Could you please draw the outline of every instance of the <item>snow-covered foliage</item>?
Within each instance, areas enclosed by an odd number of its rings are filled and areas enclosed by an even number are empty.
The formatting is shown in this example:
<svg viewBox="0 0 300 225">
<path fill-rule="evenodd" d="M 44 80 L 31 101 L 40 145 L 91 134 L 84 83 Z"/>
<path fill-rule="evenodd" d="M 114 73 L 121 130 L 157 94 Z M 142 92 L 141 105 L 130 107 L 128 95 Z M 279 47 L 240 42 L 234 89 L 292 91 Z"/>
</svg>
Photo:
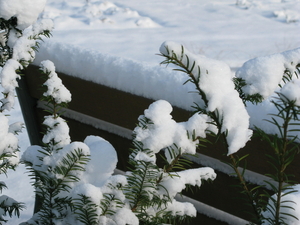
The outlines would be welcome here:
<svg viewBox="0 0 300 225">
<path fill-rule="evenodd" d="M 12 17 L 16 17 L 17 19 L 17 25 L 16 27 L 21 30 L 23 30 L 31 25 L 35 23 L 39 15 L 43 10 L 45 6 L 46 2 L 46 0 L 21 0 L 23 1 L 17 0 L 1 0 L 0 3 L 0 14 L 2 19 L 8 20 L 12 18 Z"/>
<path fill-rule="evenodd" d="M 298 79 L 294 79 L 296 80 L 293 80 L 284 85 L 282 89 L 281 88 L 280 93 L 286 97 L 288 101 L 295 101 L 295 105 L 300 106 L 300 80 Z"/>
<path fill-rule="evenodd" d="M 268 56 L 258 57 L 245 62 L 243 66 L 236 72 L 236 77 L 242 79 L 246 81 L 246 85 L 242 88 L 243 92 L 247 95 L 252 95 L 259 94 L 265 99 L 274 94 L 274 92 L 279 90 L 279 86 L 283 84 L 290 79 L 297 79 L 297 67 L 299 70 L 300 64 L 300 48 L 288 51 L 278 54 Z"/>
<path fill-rule="evenodd" d="M 222 62 L 194 54 L 190 52 L 180 44 L 173 42 L 164 42 L 160 48 L 160 52 L 165 58 L 174 59 L 174 63 L 178 63 L 178 67 L 185 67 L 190 79 L 196 82 L 195 85 L 200 88 L 197 91 L 204 94 L 201 95 L 203 102 L 199 107 L 204 108 L 207 114 L 212 113 L 218 115 L 217 121 L 213 122 L 221 124 L 221 128 L 220 132 L 225 133 L 228 145 L 228 155 L 235 153 L 241 148 L 245 146 L 246 142 L 250 139 L 252 132 L 249 128 L 249 116 L 241 99 L 240 98 L 232 80 L 232 74 L 229 66 Z M 217 118 L 212 118 L 213 120 Z"/>
<path fill-rule="evenodd" d="M 196 114 L 186 122 L 177 123 L 171 117 L 172 107 L 166 100 L 158 100 L 152 104 L 144 111 L 144 115 L 139 117 L 139 123 L 134 132 L 134 147 L 129 161 L 133 168 L 128 174 L 128 186 L 125 186 L 131 209 L 136 213 L 141 221 L 153 224 L 157 224 L 163 221 L 157 214 L 158 210 L 163 217 L 172 222 L 172 217 L 182 219 L 186 216 L 196 216 L 196 210 L 191 203 L 179 203 L 174 199 L 175 195 L 185 189 L 187 185 L 197 186 L 200 187 L 203 180 L 213 180 L 217 177 L 212 168 L 185 169 L 183 165 L 184 159 L 182 157 L 187 154 L 195 154 L 198 145 L 201 139 L 206 137 L 206 133 L 216 129 L 209 124 L 210 120 L 207 116 Z M 165 154 L 164 167 L 160 169 L 156 164 L 156 154 L 162 151 Z M 179 172 L 174 172 L 174 168 L 183 170 Z"/>
<path fill-rule="evenodd" d="M 294 160 L 298 152 L 297 142 L 299 142 L 300 126 L 299 119 L 300 115 L 299 110 L 299 95 L 300 57 L 300 53 L 299 48 L 274 55 L 255 58 L 246 62 L 236 73 L 235 81 L 241 97 L 245 104 L 250 104 L 249 101 L 253 102 L 261 107 L 270 106 L 265 109 L 269 115 L 265 120 L 272 125 L 272 132 L 268 132 L 261 124 L 255 127 L 258 133 L 270 146 L 273 150 L 272 155 L 269 155 L 271 164 L 277 171 L 271 174 L 266 175 L 278 183 L 271 185 L 271 189 L 275 194 L 272 196 L 267 194 L 269 201 L 263 208 L 260 222 L 263 224 L 299 224 L 299 210 L 297 206 L 300 203 L 296 196 L 298 195 L 298 185 L 294 186 L 293 175 L 287 172 L 287 169 Z"/>
<path fill-rule="evenodd" d="M 231 73 L 227 67 L 212 60 L 191 53 L 187 50 L 183 46 L 173 42 L 164 42 L 160 49 L 161 54 L 165 59 L 162 64 L 172 64 L 176 70 L 186 73 L 189 78 L 187 82 L 193 83 L 202 100 L 202 104 L 197 104 L 195 108 L 198 113 L 207 115 L 223 135 L 225 146 L 228 146 L 228 154 L 230 158 L 230 165 L 234 171 L 255 212 L 254 221 L 256 223 L 261 224 L 267 221 L 273 224 L 281 223 L 286 219 L 285 216 L 294 218 L 292 213 L 287 215 L 282 213 L 282 209 L 286 209 L 285 200 L 281 197 L 292 192 L 289 191 L 293 182 L 289 178 L 293 176 L 285 171 L 290 165 L 298 151 L 298 146 L 294 143 L 299 141 L 298 134 L 300 130 L 299 115 L 299 75 L 300 71 L 299 54 L 299 49 L 292 50 L 287 52 L 266 57 L 261 57 L 248 61 L 236 73 L 236 77 L 230 76 Z M 270 185 L 269 181 L 265 181 L 276 195 L 276 198 L 267 194 L 263 195 L 271 200 L 265 205 L 248 186 L 245 181 L 244 175 L 239 171 L 238 166 L 243 158 L 238 156 L 234 153 L 245 145 L 252 133 L 249 129 L 249 117 L 245 108 L 249 101 L 259 104 L 266 98 L 273 105 L 274 110 L 270 114 L 270 122 L 276 132 L 274 136 L 267 134 L 263 129 L 256 128 L 257 132 L 270 146 L 274 150 L 270 156 L 270 163 L 277 170 L 272 174 L 267 174 L 272 180 L 278 182 L 274 185 Z M 230 150 L 232 144 L 230 138 L 232 130 L 227 128 L 229 120 L 233 132 L 236 127 L 243 130 L 236 130 L 238 134 L 243 134 L 247 131 L 244 139 L 236 135 L 238 143 L 242 141 L 241 145 L 233 153 Z M 228 106 L 241 114 L 238 115 L 231 111 L 225 110 Z M 273 205 L 269 203 L 273 201 Z"/>
<path fill-rule="evenodd" d="M 59 117 L 56 110 L 58 106 L 65 106 L 71 99 L 71 95 L 58 78 L 53 63 L 46 61 L 42 62 L 43 71 L 49 78 L 44 84 L 47 89 L 43 99 L 51 103 L 49 111 L 53 110 L 53 115 L 45 117 L 44 124 L 47 128 L 43 140 L 44 146 L 30 146 L 22 158 L 38 178 L 36 183 L 37 193 L 42 197 L 43 205 L 39 212 L 35 214 L 29 224 L 44 223 L 49 217 L 55 224 L 63 223 L 79 224 L 91 221 L 100 224 L 137 224 L 146 216 L 147 223 L 158 224 L 162 220 L 156 214 L 168 219 L 196 215 L 196 210 L 192 204 L 174 201 L 174 196 L 188 185 L 200 186 L 202 180 L 215 179 L 216 175 L 211 168 L 203 168 L 173 172 L 173 167 L 182 168 L 180 163 L 184 154 L 194 154 L 199 141 L 206 136 L 206 132 L 219 133 L 225 134 L 228 145 L 227 155 L 231 156 L 244 146 L 251 136 L 249 125 L 249 117 L 235 90 L 230 69 L 223 63 L 193 54 L 175 43 L 168 42 L 163 44 L 161 52 L 164 56 L 180 58 L 183 65 L 192 75 L 202 99 L 195 101 L 201 109 L 186 122 L 178 123 L 171 118 L 172 105 L 162 99 L 151 105 L 139 119 L 140 124 L 135 130 L 135 148 L 129 159 L 133 169 L 125 175 L 112 175 L 117 162 L 116 152 L 108 142 L 99 137 L 90 136 L 83 142 L 70 142 L 69 129 L 65 121 Z M 1 25 L 0 36 L 1 58 L 0 65 L 1 81 L 4 88 L 1 111 L 10 110 L 14 105 L 14 90 L 17 86 L 18 71 L 25 68 L 35 57 L 34 49 L 40 36 L 52 28 L 52 24 L 48 19 L 34 24 L 46 1 L 28 0 L 24 1 L 14 0 L 0 0 L 0 19 Z M 240 90 L 247 95 L 259 94 L 271 104 L 275 103 L 271 100 L 276 90 L 283 105 L 292 103 L 292 111 L 299 106 L 299 48 L 292 51 L 267 57 L 258 58 L 246 63 L 235 75 L 246 83 Z M 140 16 L 139 12 L 109 2 L 89 1 L 83 7 L 71 5 L 77 1 L 63 1 L 59 11 L 53 14 L 49 11 L 43 14 L 43 18 L 50 17 L 61 24 L 60 29 L 65 29 L 68 24 L 73 23 L 77 28 L 83 24 L 92 29 L 99 25 L 103 27 L 133 28 L 142 27 L 162 27 L 149 18 Z M 133 78 L 138 72 L 144 73 L 141 80 L 136 79 L 134 84 L 130 78 L 126 84 L 121 79 L 95 78 L 94 70 L 88 70 L 94 75 L 91 79 L 97 79 L 110 86 L 124 88 L 131 93 L 139 89 L 156 98 L 162 93 L 166 93 L 165 87 L 161 92 L 150 93 L 152 89 L 144 89 L 150 83 L 160 85 L 155 87 L 164 87 L 166 82 L 170 85 L 182 83 L 182 75 L 168 81 L 167 71 L 157 69 L 153 76 L 147 76 L 154 71 L 132 61 L 101 55 L 101 60 L 120 71 L 127 67 L 126 74 Z M 3 153 L 14 157 L 0 161 L 14 166 L 18 163 L 16 138 L 12 134 L 20 130 L 20 123 L 8 125 L 7 118 L 1 113 L 0 120 L 3 129 L 0 135 Z M 75 54 L 80 53 L 77 59 L 86 58 L 86 62 L 94 64 L 99 62 L 98 54 L 72 48 L 71 53 Z M 285 18 L 287 23 L 299 21 L 298 13 L 288 10 L 274 12 L 274 16 L 280 20 Z M 173 89 L 166 96 L 187 108 L 194 99 L 182 97 L 178 102 L 175 98 L 183 88 Z M 240 0 L 236 5 L 241 8 L 251 10 L 260 6 L 256 1 Z M 2 215 L 12 209 L 16 202 L 6 196 L 1 196 L 1 201 L 7 208 L 0 211 Z M 51 49 L 55 56 L 60 54 L 57 49 L 68 55 L 67 49 L 62 49 L 60 44 L 47 43 L 46 48 L 57 47 Z M 156 155 L 162 151 L 165 155 L 166 167 L 160 168 L 156 166 Z M 72 63 L 61 62 L 69 66 L 78 64 L 82 72 L 87 69 L 69 56 Z M 72 8 L 75 12 L 63 18 L 62 10 Z M 139 189 L 144 191 L 141 193 L 142 200 L 131 194 Z M 209 5 L 207 10 L 218 11 L 218 7 Z M 118 24 L 122 19 L 128 22 L 123 27 Z M 139 177 L 145 175 L 145 182 L 137 182 Z M 52 0 L 51 5 L 61 4 Z M 85 212 L 93 216 L 84 217 Z M 106 68 L 106 74 L 113 72 Z M 90 57 L 82 57 L 83 52 Z M 74 205 L 75 215 L 71 210 Z M 82 216 L 76 218 L 75 213 Z M 272 208 L 273 199 L 269 204 Z M 279 119 L 284 117 L 279 113 Z M 298 120 L 296 115 L 293 119 Z"/>
<path fill-rule="evenodd" d="M 300 49 L 296 47 L 296 49 L 276 54 L 254 58 L 244 63 L 242 67 L 236 71 L 236 77 L 239 81 L 237 83 L 241 81 L 240 85 L 242 94 L 241 95 L 247 105 L 247 109 L 250 115 L 251 115 L 250 120 L 252 127 L 257 127 L 270 134 L 278 134 L 278 131 L 274 125 L 265 121 L 271 119 L 270 114 L 276 114 L 277 110 L 272 101 L 273 99 L 277 97 L 277 93 L 283 94 L 287 99 L 296 101 L 298 105 L 299 92 L 298 92 L 300 68 Z M 294 130 L 293 135 L 299 135 L 298 131 Z M 251 102 L 253 98 L 255 103 L 251 104 Z M 258 100 L 254 99 L 258 96 Z"/>
<path fill-rule="evenodd" d="M 17 30 L 12 27 L 7 27 L 6 32 L 8 37 L 6 41 L 6 45 L 3 47 L 9 47 L 2 49 L 6 51 L 0 51 L 3 53 L 3 57 L 7 59 L 0 73 L 1 83 L 4 89 L 5 98 L 1 100 L 3 104 L 1 108 L 3 110 L 10 110 L 14 105 L 15 94 L 14 92 L 16 87 L 18 87 L 17 79 L 20 78 L 19 71 L 25 68 L 30 63 L 34 60 L 35 56 L 34 50 L 41 35 L 49 36 L 49 31 L 53 29 L 53 24 L 51 20 L 43 20 L 37 22 L 31 26 L 22 31 Z"/>
<path fill-rule="evenodd" d="M 2 129 L 1 136 L 2 154 L 13 155 L 12 161 L 14 161 L 13 165 L 16 165 L 18 161 L 18 156 L 16 156 L 16 151 L 18 147 L 17 137 L 13 135 L 21 130 L 22 124 L 17 122 L 9 126 L 7 117 L 3 115 L 3 111 L 12 109 L 14 105 L 15 95 L 15 88 L 18 87 L 17 79 L 20 78 L 19 72 L 34 60 L 35 54 L 34 49 L 37 45 L 38 40 L 42 34 L 47 35 L 54 25 L 50 20 L 44 20 L 36 22 L 38 16 L 44 8 L 46 1 L 36 1 L 32 0 L 26 1 L 22 1 L 16 0 L 14 1 L 0 0 L 0 26 L 1 32 L 0 59 L 0 74 L 1 84 L 4 90 L 3 93 L 4 97 L 1 101 L 1 124 Z M 24 8 L 28 8 L 28 10 L 24 10 Z"/>
<path fill-rule="evenodd" d="M 163 221 L 168 222 L 179 219 L 183 220 L 187 217 L 196 217 L 196 208 L 190 203 L 176 202 L 175 196 L 189 185 L 201 187 L 202 180 L 213 180 L 217 176 L 211 168 L 200 168 L 174 172 L 173 169 L 181 167 L 182 157 L 186 154 L 194 154 L 201 138 L 205 138 L 207 133 L 216 129 L 209 124 L 210 120 L 207 116 L 196 114 L 187 122 L 177 123 L 171 117 L 172 107 L 167 101 L 161 100 L 152 104 L 139 119 L 140 125 L 134 130 L 135 136 L 134 142 L 136 147 L 130 157 L 130 161 L 133 167 L 126 175 L 113 175 L 117 162 L 117 155 L 110 143 L 97 136 L 89 136 L 82 142 L 71 142 L 69 135 L 69 129 L 65 121 L 57 115 L 57 109 L 69 102 L 71 97 L 69 92 L 61 82 L 60 78 L 56 76 L 54 64 L 50 61 L 42 61 L 41 66 L 41 72 L 47 75 L 47 79 L 43 86 L 47 87 L 42 98 L 48 102 L 50 115 L 45 117 L 44 124 L 47 128 L 43 138 L 43 146 L 31 146 L 23 153 L 22 160 L 36 178 L 34 184 L 41 206 L 33 217 L 24 224 L 58 224 L 62 223 L 81 224 L 111 224 L 124 225 L 129 224 L 136 225 L 143 221 L 153 225 Z M 156 164 L 156 154 L 164 150 L 167 160 L 164 168 L 159 168 Z M 142 121 L 147 121 L 147 129 L 146 124 Z"/>
<path fill-rule="evenodd" d="M 284 219 L 280 222 L 283 224 L 293 225 L 297 225 L 299 224 L 300 212 L 300 204 L 299 206 L 300 198 L 300 185 L 298 184 L 294 186 L 287 190 L 282 193 L 282 202 L 284 202 L 282 208 L 280 212 L 281 215 Z M 277 194 L 273 194 L 269 200 L 268 204 L 269 204 L 271 208 L 276 208 L 276 207 L 274 203 L 276 202 L 275 199 L 277 198 Z M 262 215 L 266 218 L 272 218 L 275 216 L 274 215 L 272 211 L 265 211 Z M 274 224 L 270 221 L 266 221 L 262 224 L 267 225 L 269 225 Z M 289 215 L 294 215 L 292 216 L 287 216 Z"/>
<path fill-rule="evenodd" d="M 14 199 L 10 197 L 5 195 L 1 195 L 0 198 L 0 206 L 1 204 L 0 213 L 0 222 L 2 225 L 2 222 L 6 222 L 8 221 L 4 219 L 3 216 L 8 215 L 11 217 L 14 215 L 20 216 L 20 209 L 24 208 L 24 207 L 23 203 L 20 203 L 15 200 Z M 2 187 L 1 188 L 2 190 Z"/>
<path fill-rule="evenodd" d="M 138 119 L 141 120 L 146 118 L 153 122 L 153 125 L 149 125 L 148 129 L 143 128 L 142 126 L 136 127 L 134 131 L 136 134 L 135 140 L 143 143 L 144 148 L 149 149 L 155 154 L 159 152 L 160 150 L 168 147 L 174 144 L 180 149 L 182 154 L 196 154 L 196 148 L 199 143 L 198 137 L 205 138 L 207 130 L 212 132 L 217 130 L 214 126 L 210 125 L 210 122 L 212 122 L 211 118 L 205 115 L 196 114 L 191 117 L 187 122 L 177 123 L 172 118 L 171 113 L 173 109 L 172 108 L 171 104 L 164 100 L 159 100 L 154 103 L 144 112 L 145 116 Z M 187 136 L 187 131 L 190 136 Z"/>
<path fill-rule="evenodd" d="M 64 120 L 58 116 L 58 108 L 65 105 L 71 100 L 71 96 L 69 92 L 62 84 L 60 79 L 56 75 L 53 64 L 49 61 L 44 61 L 41 65 L 42 72 L 47 75 L 47 80 L 44 84 L 47 88 L 45 97 L 50 107 L 51 115 L 45 117 L 44 124 L 46 131 L 42 140 L 44 145 L 42 146 L 31 146 L 26 150 L 22 156 L 22 161 L 28 166 L 35 177 L 34 185 L 36 189 L 36 193 L 40 200 L 41 207 L 37 211 L 33 218 L 24 224 L 51 224 L 63 221 L 71 207 L 71 198 L 63 193 L 68 193 L 73 186 L 78 181 L 80 176 L 85 170 L 84 166 L 89 159 L 90 151 L 87 145 L 81 142 L 71 142 L 69 134 L 69 128 Z M 53 91 L 53 83 L 58 85 L 55 86 L 55 91 Z"/>
<path fill-rule="evenodd" d="M 53 98 L 54 102 L 58 104 L 62 103 L 63 102 L 67 103 L 71 101 L 71 94 L 68 89 L 63 86 L 61 79 L 59 79 L 57 74 L 55 71 L 55 67 L 52 61 L 47 60 L 41 62 L 41 67 L 44 73 L 48 75 L 48 79 L 46 81 L 43 85 L 48 89 L 45 93 L 44 91 L 44 95 L 47 99 L 47 97 Z M 51 71 L 48 74 L 47 71 Z"/>
<path fill-rule="evenodd" d="M 52 21 L 44 20 L 36 22 L 39 15 L 45 6 L 46 0 L 37 1 L 33 0 L 22 1 L 18 0 L 0 0 L 0 73 L 1 85 L 3 88 L 3 98 L 1 99 L 0 114 L 0 122 L 1 126 L 0 139 L 0 153 L 1 173 L 6 173 L 8 169 L 13 169 L 19 164 L 18 143 L 18 139 L 15 135 L 22 130 L 23 124 L 18 122 L 9 125 L 8 117 L 4 113 L 11 110 L 14 106 L 15 98 L 15 89 L 18 85 L 17 79 L 20 79 L 20 71 L 26 67 L 30 63 L 34 60 L 35 54 L 34 50 L 41 35 L 48 35 L 53 26 Z M 2 216 L 5 215 L 12 217 L 13 213 L 19 217 L 20 212 L 24 205 L 7 196 L 2 195 L 1 200 L 0 220 L 5 221 Z M 1 190 L 7 186 L 3 183 L 1 183 Z"/>
</svg>

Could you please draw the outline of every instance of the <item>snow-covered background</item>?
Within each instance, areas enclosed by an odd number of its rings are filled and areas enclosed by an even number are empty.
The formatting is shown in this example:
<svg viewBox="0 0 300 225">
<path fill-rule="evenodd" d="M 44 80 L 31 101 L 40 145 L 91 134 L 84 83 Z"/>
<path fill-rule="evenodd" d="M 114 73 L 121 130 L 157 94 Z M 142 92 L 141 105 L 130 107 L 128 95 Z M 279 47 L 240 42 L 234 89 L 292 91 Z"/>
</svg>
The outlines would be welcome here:
<svg viewBox="0 0 300 225">
<path fill-rule="evenodd" d="M 154 0 L 150 1 L 144 0 L 114 0 L 110 1 L 82 0 L 49 0 L 42 17 L 54 19 L 55 27 L 52 37 L 43 44 L 37 58 L 43 60 L 48 59 L 43 57 L 47 55 L 43 49 L 48 47 L 56 46 L 57 53 L 67 48 L 73 52 L 82 52 L 96 56 L 103 55 L 99 58 L 119 57 L 119 63 L 125 62 L 140 63 L 145 67 L 155 67 L 164 59 L 158 55 L 160 46 L 164 41 L 169 40 L 183 44 L 193 53 L 202 54 L 208 57 L 226 62 L 234 70 L 239 67 L 246 61 L 252 58 L 280 52 L 300 47 L 300 0 L 200 0 Z M 28 177 L 25 173 L 24 166 L 20 165 L 15 172 L 8 172 L 8 178 L 2 175 L 1 180 L 5 181 L 9 189 L 2 193 L 26 203 L 27 209 L 23 211 L 20 219 L 12 219 L 8 224 L 17 224 L 30 218 L 33 210 L 34 194 Z M 22 153 L 29 145 L 26 131 L 20 135 L 20 145 Z M 22 120 L 20 110 L 17 105 L 11 115 L 11 122 Z M 83 70 L 87 69 L 83 62 L 81 66 Z M 55 47 L 51 51 L 55 56 Z"/>
<path fill-rule="evenodd" d="M 43 17 L 49 17 L 54 19 L 55 25 L 52 41 L 56 41 L 83 46 L 85 48 L 149 63 L 158 64 L 162 58 L 155 56 L 161 43 L 167 40 L 172 40 L 183 44 L 195 53 L 200 53 L 212 58 L 223 60 L 233 67 L 238 67 L 245 61 L 256 56 L 276 53 L 300 46 L 299 36 L 300 4 L 298 0 L 239 0 L 240 6 L 236 5 L 237 0 L 184 0 L 164 1 L 156 0 L 152 1 L 140 0 L 132 0 L 100 1 L 92 0 L 86 5 L 84 0 L 48 0 L 48 4 Z"/>
</svg>

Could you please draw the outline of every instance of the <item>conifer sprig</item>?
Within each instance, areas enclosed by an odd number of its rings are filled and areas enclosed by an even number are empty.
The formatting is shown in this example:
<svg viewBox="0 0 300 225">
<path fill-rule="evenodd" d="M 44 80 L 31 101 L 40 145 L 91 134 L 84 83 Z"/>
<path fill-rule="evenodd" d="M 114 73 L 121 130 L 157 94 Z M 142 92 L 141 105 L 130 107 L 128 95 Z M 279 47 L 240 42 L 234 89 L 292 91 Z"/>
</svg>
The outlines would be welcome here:
<svg viewBox="0 0 300 225">
<path fill-rule="evenodd" d="M 186 73 L 189 77 L 185 83 L 190 82 L 194 84 L 197 91 L 204 104 L 203 106 L 196 104 L 192 107 L 195 109 L 195 113 L 206 114 L 212 119 L 212 123 L 218 128 L 218 132 L 216 136 L 216 140 L 222 139 L 224 145 L 227 152 L 228 152 L 229 145 L 226 138 L 228 130 L 222 132 L 223 117 L 217 109 L 213 111 L 207 110 L 209 103 L 207 96 L 200 86 L 201 80 L 201 73 L 200 66 L 196 65 L 195 61 L 191 62 L 188 55 L 186 54 L 183 46 L 181 46 L 181 52 L 178 57 L 178 55 L 172 51 L 172 53 L 166 45 L 165 49 L 167 54 L 162 53 L 161 56 L 166 59 L 160 63 L 167 65 L 172 64 L 177 66 L 180 68 L 175 68 L 174 70 Z M 231 154 L 229 157 L 230 161 L 228 163 L 233 169 L 244 191 L 250 203 L 254 210 L 256 219 L 257 221 L 261 220 L 260 218 L 259 209 L 255 198 L 243 176 L 243 172 L 240 171 L 238 167 L 241 163 L 246 157 L 240 157 L 235 154 Z M 240 87 L 240 92 L 242 86 L 245 82 L 240 79 L 234 81 L 236 86 Z M 260 99 L 260 96 L 254 96 L 251 100 L 255 101 Z M 244 95 L 244 103 L 247 99 L 243 93 L 242 98 Z M 206 70 L 206 74 L 210 74 L 208 70 Z M 195 71 L 195 66 L 197 68 Z"/>
<path fill-rule="evenodd" d="M 266 175 L 276 182 L 277 180 L 277 185 L 267 181 L 266 182 L 277 195 L 273 196 L 266 192 L 262 195 L 270 201 L 264 203 L 267 205 L 265 210 L 269 212 L 274 217 L 268 217 L 264 219 L 272 224 L 286 224 L 285 220 L 289 217 L 292 217 L 298 220 L 292 213 L 283 213 L 284 209 L 289 209 L 294 210 L 294 202 L 287 200 L 283 200 L 285 196 L 297 192 L 293 189 L 293 185 L 296 183 L 293 179 L 293 175 L 288 173 L 287 170 L 290 165 L 294 160 L 296 155 L 299 154 L 299 146 L 295 143 L 299 140 L 298 136 L 293 135 L 293 132 L 300 132 L 299 126 L 300 126 L 299 118 L 300 114 L 300 108 L 296 105 L 294 100 L 290 100 L 281 93 L 277 93 L 277 96 L 271 101 L 277 110 L 277 113 L 270 114 L 271 118 L 272 119 L 266 120 L 277 128 L 278 134 L 271 135 L 258 128 L 256 128 L 260 137 L 265 140 L 266 140 L 273 150 L 273 155 L 267 155 L 269 159 L 269 164 L 271 165 L 275 172 Z"/>
<path fill-rule="evenodd" d="M 98 223 L 98 218 L 99 216 L 97 212 L 99 206 L 92 201 L 89 197 L 82 194 L 80 194 L 78 199 L 74 199 L 74 204 L 73 202 L 75 212 L 78 220 L 79 221 L 86 225 L 97 225 Z"/>
<path fill-rule="evenodd" d="M 0 198 L 0 207 L 4 212 L 3 211 L 3 215 L 0 216 L 0 224 L 4 224 L 2 222 L 6 223 L 9 220 L 6 220 L 2 217 L 7 215 L 10 217 L 15 216 L 20 217 L 20 211 L 24 209 L 25 207 L 24 203 L 18 202 L 11 198 L 5 195 L 2 195 Z"/>
</svg>

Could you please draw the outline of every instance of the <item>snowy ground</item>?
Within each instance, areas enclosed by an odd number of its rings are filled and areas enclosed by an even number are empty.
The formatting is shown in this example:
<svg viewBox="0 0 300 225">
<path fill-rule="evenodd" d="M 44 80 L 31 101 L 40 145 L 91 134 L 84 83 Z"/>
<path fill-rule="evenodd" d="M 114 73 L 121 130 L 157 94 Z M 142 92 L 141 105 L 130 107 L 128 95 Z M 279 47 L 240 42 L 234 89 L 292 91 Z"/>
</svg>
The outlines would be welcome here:
<svg viewBox="0 0 300 225">
<path fill-rule="evenodd" d="M 237 0 L 174 0 L 170 1 L 154 0 L 150 1 L 144 0 L 122 0 L 102 1 L 90 0 L 88 4 L 83 0 L 49 0 L 43 16 L 53 18 L 56 27 L 52 38 L 45 41 L 60 42 L 80 47 L 89 50 L 131 59 L 151 65 L 157 65 L 161 62 L 162 58 L 156 55 L 159 51 L 160 45 L 167 40 L 175 41 L 183 44 L 192 52 L 202 54 L 208 57 L 224 61 L 234 68 L 241 66 L 245 61 L 254 57 L 276 53 L 300 47 L 300 0 L 239 0 L 240 4 L 236 5 Z M 9 172 L 8 178 L 0 177 L 8 185 L 9 189 L 3 192 L 19 201 L 25 202 L 27 207 L 19 219 L 10 220 L 9 224 L 17 224 L 28 219 L 32 213 L 34 196 L 33 191 L 29 184 L 29 179 L 25 173 L 24 167 L 20 165 L 16 172 Z M 21 152 L 25 150 L 29 143 L 24 132 L 20 137 Z M 11 114 L 12 121 L 22 120 L 19 108 L 17 106 Z"/>
<path fill-rule="evenodd" d="M 160 62 L 161 58 L 155 55 L 161 43 L 167 40 L 172 40 L 183 44 L 195 53 L 204 54 L 208 57 L 223 60 L 234 67 L 239 66 L 245 61 L 256 56 L 280 52 L 292 48 L 298 47 L 300 43 L 299 37 L 300 3 L 296 0 L 260 0 L 244 1 L 246 5 L 236 6 L 236 0 L 215 0 L 211 1 L 203 0 L 185 0 L 163 1 L 157 0 L 151 1 L 141 0 L 117 0 L 112 2 L 102 3 L 105 1 L 93 1 L 84 7 L 83 0 L 76 0 L 64 1 L 50 0 L 45 15 L 54 19 L 56 26 L 52 40 L 56 40 L 81 46 L 102 52 L 156 64 Z"/>
</svg>

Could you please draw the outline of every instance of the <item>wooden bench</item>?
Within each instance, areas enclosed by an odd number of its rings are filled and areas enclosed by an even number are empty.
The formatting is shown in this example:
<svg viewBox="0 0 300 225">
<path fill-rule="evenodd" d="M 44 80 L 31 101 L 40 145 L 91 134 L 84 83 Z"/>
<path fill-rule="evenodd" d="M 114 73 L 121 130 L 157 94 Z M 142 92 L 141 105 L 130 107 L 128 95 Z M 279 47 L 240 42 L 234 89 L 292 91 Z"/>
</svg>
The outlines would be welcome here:
<svg viewBox="0 0 300 225">
<path fill-rule="evenodd" d="M 61 73 L 57 73 L 72 94 L 72 100 L 68 107 L 63 115 L 68 122 L 72 141 L 82 141 L 87 135 L 98 135 L 109 141 L 115 148 L 118 154 L 119 161 L 117 167 L 121 170 L 126 170 L 127 166 L 128 150 L 131 146 L 131 133 L 137 123 L 137 119 L 154 100 L 135 95 L 78 78 Z M 193 192 L 184 192 L 185 195 L 193 199 L 199 212 L 199 215 L 192 224 L 208 224 L 210 225 L 227 224 L 216 219 L 209 218 L 208 216 L 218 218 L 222 217 L 222 221 L 228 221 L 235 220 L 237 224 L 244 224 L 246 220 L 251 220 L 247 212 L 251 211 L 240 198 L 240 190 L 236 187 L 237 181 L 229 175 L 231 173 L 229 166 L 222 162 L 229 160 L 221 143 L 217 142 L 198 149 L 199 156 L 192 159 L 199 166 L 209 166 L 215 169 L 217 173 L 217 179 L 211 183 L 204 183 L 199 190 Z M 30 138 L 31 144 L 39 144 L 41 140 L 41 124 L 45 113 L 43 109 L 43 103 L 38 100 L 42 93 L 40 89 L 42 83 L 37 66 L 29 66 L 25 72 L 25 76 L 19 81 L 19 87 L 17 92 Z M 268 145 L 257 137 L 253 137 L 246 147 L 238 152 L 241 156 L 249 153 L 250 155 L 247 160 L 247 170 L 246 175 L 254 181 L 261 182 L 267 178 L 261 175 L 271 172 L 265 154 L 271 151 Z M 185 121 L 193 114 L 191 112 L 174 106 L 173 117 L 176 121 Z M 295 164 L 291 167 L 290 171 L 296 176 L 296 180 L 300 182 L 300 173 L 299 166 Z"/>
</svg>

